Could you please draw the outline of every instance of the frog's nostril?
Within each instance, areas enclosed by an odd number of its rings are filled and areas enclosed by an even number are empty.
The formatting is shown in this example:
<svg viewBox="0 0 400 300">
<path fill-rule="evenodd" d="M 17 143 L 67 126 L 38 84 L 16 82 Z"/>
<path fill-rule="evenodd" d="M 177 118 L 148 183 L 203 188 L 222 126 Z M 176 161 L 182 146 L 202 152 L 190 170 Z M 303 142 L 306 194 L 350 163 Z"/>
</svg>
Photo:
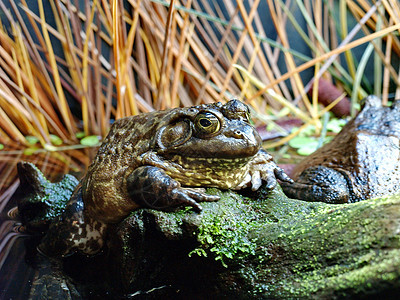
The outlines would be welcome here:
<svg viewBox="0 0 400 300">
<path fill-rule="evenodd" d="M 234 133 L 235 136 L 238 137 L 242 137 L 243 135 L 243 133 L 239 130 L 235 130 Z"/>
<path fill-rule="evenodd" d="M 244 132 L 239 129 L 233 129 L 228 131 L 224 134 L 228 137 L 232 137 L 235 138 L 240 139 L 244 137 Z"/>
</svg>

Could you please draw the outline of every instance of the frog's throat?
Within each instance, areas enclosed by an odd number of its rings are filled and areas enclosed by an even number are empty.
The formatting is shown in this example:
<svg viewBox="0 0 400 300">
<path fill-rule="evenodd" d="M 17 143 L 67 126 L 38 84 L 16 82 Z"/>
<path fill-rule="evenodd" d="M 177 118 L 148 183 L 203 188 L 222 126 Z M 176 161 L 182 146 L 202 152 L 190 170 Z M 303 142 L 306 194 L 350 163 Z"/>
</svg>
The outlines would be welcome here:
<svg viewBox="0 0 400 300">
<path fill-rule="evenodd" d="M 184 157 L 179 155 L 175 155 L 167 159 L 163 158 L 153 152 L 144 158 L 144 164 L 150 164 L 161 168 L 170 176 L 179 182 L 182 186 L 197 187 L 217 187 L 223 189 L 229 189 L 234 188 L 239 185 L 239 184 L 248 173 L 248 162 L 252 159 L 250 157 L 226 159 L 222 158 L 200 158 Z"/>
</svg>

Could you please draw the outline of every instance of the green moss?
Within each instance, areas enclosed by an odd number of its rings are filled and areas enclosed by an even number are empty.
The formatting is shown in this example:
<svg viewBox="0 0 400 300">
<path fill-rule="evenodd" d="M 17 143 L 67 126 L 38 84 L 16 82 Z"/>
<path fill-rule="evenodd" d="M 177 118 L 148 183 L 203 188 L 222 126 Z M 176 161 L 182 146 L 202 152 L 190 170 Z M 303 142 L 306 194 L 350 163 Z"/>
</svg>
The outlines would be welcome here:
<svg viewBox="0 0 400 300">
<path fill-rule="evenodd" d="M 397 222 L 400 203 L 398 196 L 393 196 L 387 198 L 377 199 L 346 205 L 338 205 L 318 204 L 318 213 L 298 215 L 295 223 L 289 223 L 284 219 L 280 219 L 280 223 L 274 230 L 276 234 L 269 232 L 268 237 L 274 237 L 271 243 L 275 245 L 280 245 L 280 251 L 285 257 L 284 261 L 293 263 L 283 268 L 279 264 L 270 266 L 274 271 L 274 278 L 281 278 L 275 286 L 282 295 L 300 297 L 308 296 L 314 293 L 330 295 L 346 295 L 346 291 L 351 290 L 352 294 L 364 293 L 375 279 L 375 289 L 377 279 L 385 282 L 399 280 L 400 272 L 400 257 L 395 252 L 399 252 L 400 244 L 399 236 L 394 233 L 393 222 Z M 280 270 L 291 276 L 279 276 Z M 305 210 L 298 210 L 297 213 L 302 214 Z M 263 291 L 267 295 L 271 295 L 270 292 Z M 382 249 L 390 248 L 394 250 L 382 250 Z M 393 267 L 393 271 L 387 271 Z M 386 270 L 380 274 L 380 270 Z"/>
<path fill-rule="evenodd" d="M 300 274 L 296 280 L 287 280 L 281 283 L 287 293 L 293 296 L 304 296 L 324 290 L 326 294 L 332 293 L 345 296 L 348 289 L 354 294 L 360 294 L 373 287 L 380 281 L 393 281 L 398 280 L 400 273 L 399 264 L 400 266 L 400 251 L 396 249 L 395 254 L 392 250 L 384 254 L 369 253 L 367 261 L 361 267 L 356 260 L 353 264 L 345 265 L 335 265 L 327 267 L 318 271 Z M 289 288 L 293 285 L 296 289 Z M 391 268 L 392 270 L 388 272 Z"/>
<path fill-rule="evenodd" d="M 201 219 L 196 236 L 199 246 L 189 253 L 189 255 L 207 256 L 210 254 L 217 260 L 221 262 L 223 266 L 228 267 L 229 261 L 250 255 L 254 255 L 257 247 L 257 238 L 251 236 L 250 232 L 259 226 L 257 220 L 259 217 L 257 208 L 248 205 L 248 200 L 240 198 L 238 195 L 230 192 L 222 192 L 215 189 L 209 189 L 208 192 L 212 194 L 217 194 L 222 198 L 217 204 L 213 203 L 206 203 L 204 206 L 204 212 Z"/>
<path fill-rule="evenodd" d="M 34 196 L 38 199 L 34 199 L 33 201 L 39 201 L 45 203 L 48 208 L 46 211 L 46 219 L 51 220 L 60 215 L 64 211 L 66 204 L 69 200 L 75 188 L 78 183 L 77 179 L 71 175 L 66 175 L 60 182 L 54 183 L 48 182 L 44 187 L 45 191 L 44 196 L 38 195 Z"/>
<path fill-rule="evenodd" d="M 69 200 L 75 188 L 78 183 L 77 179 L 71 175 L 66 175 L 60 182 L 56 183 L 48 183 L 45 188 L 45 196 L 39 200 L 47 204 L 51 209 L 47 210 L 46 217 L 50 220 L 58 216 L 64 211 L 66 204 Z"/>
<path fill-rule="evenodd" d="M 38 224 L 48 224 L 52 220 L 60 215 L 64 211 L 65 207 L 78 183 L 77 179 L 71 175 L 65 175 L 60 182 L 52 183 L 46 179 L 42 172 L 35 166 L 29 163 L 25 163 L 25 166 L 27 174 L 20 174 L 23 184 L 22 189 L 25 193 L 18 203 L 18 207 L 21 218 L 24 225 L 34 227 Z"/>
</svg>

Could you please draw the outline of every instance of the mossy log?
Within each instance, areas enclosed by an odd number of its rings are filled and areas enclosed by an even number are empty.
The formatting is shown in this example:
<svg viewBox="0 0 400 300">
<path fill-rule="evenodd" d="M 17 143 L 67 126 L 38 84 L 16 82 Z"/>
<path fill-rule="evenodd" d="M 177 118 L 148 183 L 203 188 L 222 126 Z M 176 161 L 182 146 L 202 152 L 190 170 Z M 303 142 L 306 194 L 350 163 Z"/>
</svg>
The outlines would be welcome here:
<svg viewBox="0 0 400 300">
<path fill-rule="evenodd" d="M 179 208 L 173 212 L 165 212 L 148 209 L 139 209 L 110 231 L 108 247 L 101 255 L 91 258 L 73 256 L 55 264 L 55 271 L 40 278 L 34 285 L 33 295 L 42 295 L 50 290 L 61 297 L 65 292 L 65 282 L 75 284 L 82 295 L 109 295 L 145 298 L 173 297 L 190 298 L 314 298 L 373 297 L 397 298 L 400 293 L 400 195 L 364 201 L 352 204 L 328 204 L 307 202 L 289 199 L 283 193 L 279 187 L 270 192 L 264 190 L 246 197 L 232 192 L 209 189 L 209 193 L 221 195 L 220 202 L 202 203 L 203 211 L 197 214 L 190 208 Z M 67 201 L 77 180 L 67 177 L 60 183 L 49 183 L 36 167 L 28 164 L 26 168 L 31 166 L 33 171 L 21 174 L 39 174 L 24 178 L 34 189 L 23 189 L 23 196 L 19 204 L 19 210 L 22 217 L 26 215 L 26 225 L 34 229 L 44 228 L 51 217 L 62 211 L 63 204 Z"/>
<path fill-rule="evenodd" d="M 190 209 L 178 210 L 174 212 L 162 212 L 148 209 L 138 210 L 119 225 L 109 243 L 109 266 L 114 267 L 111 273 L 117 289 L 131 296 L 143 296 L 154 298 L 162 296 L 208 298 L 315 298 L 372 297 L 377 296 L 394 297 L 400 293 L 400 196 L 393 196 L 350 204 L 335 205 L 300 201 L 289 199 L 278 188 L 269 193 L 263 191 L 257 194 L 257 201 L 231 192 L 222 192 L 212 188 L 208 192 L 220 195 L 223 199 L 214 203 L 202 203 L 203 210 L 199 215 Z"/>
</svg>

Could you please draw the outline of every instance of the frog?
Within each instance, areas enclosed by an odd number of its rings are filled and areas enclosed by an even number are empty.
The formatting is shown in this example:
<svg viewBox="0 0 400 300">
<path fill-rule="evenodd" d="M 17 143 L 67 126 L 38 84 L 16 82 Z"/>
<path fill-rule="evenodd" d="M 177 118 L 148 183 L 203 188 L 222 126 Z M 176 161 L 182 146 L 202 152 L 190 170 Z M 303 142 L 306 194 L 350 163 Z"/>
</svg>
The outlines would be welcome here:
<svg viewBox="0 0 400 300">
<path fill-rule="evenodd" d="M 256 191 L 263 185 L 268 190 L 272 190 L 279 181 L 292 182 L 291 178 L 275 163 L 272 156 L 261 147 L 261 138 L 251 122 L 249 106 L 234 98 L 224 104 L 220 102 L 144 113 L 119 119 L 113 123 L 108 134 L 103 141 L 86 173 L 75 188 L 63 212 L 52 221 L 38 247 L 38 251 L 44 255 L 56 257 L 66 257 L 77 252 L 89 256 L 100 252 L 104 246 L 110 231 L 133 211 L 146 208 L 168 211 L 180 206 L 187 206 L 193 209 L 195 213 L 201 213 L 202 207 L 199 202 L 219 201 L 220 197 L 206 193 L 205 189 L 209 187 L 238 190 L 248 188 Z"/>
<path fill-rule="evenodd" d="M 390 106 L 384 106 L 378 97 L 371 95 L 362 100 L 361 109 L 356 116 L 347 123 L 332 141 L 320 148 L 303 160 L 295 167 L 291 176 L 295 183 L 284 182 L 280 185 L 288 197 L 314 202 L 322 202 L 334 204 L 351 203 L 392 194 L 400 191 L 400 100 L 394 100 Z"/>
</svg>

